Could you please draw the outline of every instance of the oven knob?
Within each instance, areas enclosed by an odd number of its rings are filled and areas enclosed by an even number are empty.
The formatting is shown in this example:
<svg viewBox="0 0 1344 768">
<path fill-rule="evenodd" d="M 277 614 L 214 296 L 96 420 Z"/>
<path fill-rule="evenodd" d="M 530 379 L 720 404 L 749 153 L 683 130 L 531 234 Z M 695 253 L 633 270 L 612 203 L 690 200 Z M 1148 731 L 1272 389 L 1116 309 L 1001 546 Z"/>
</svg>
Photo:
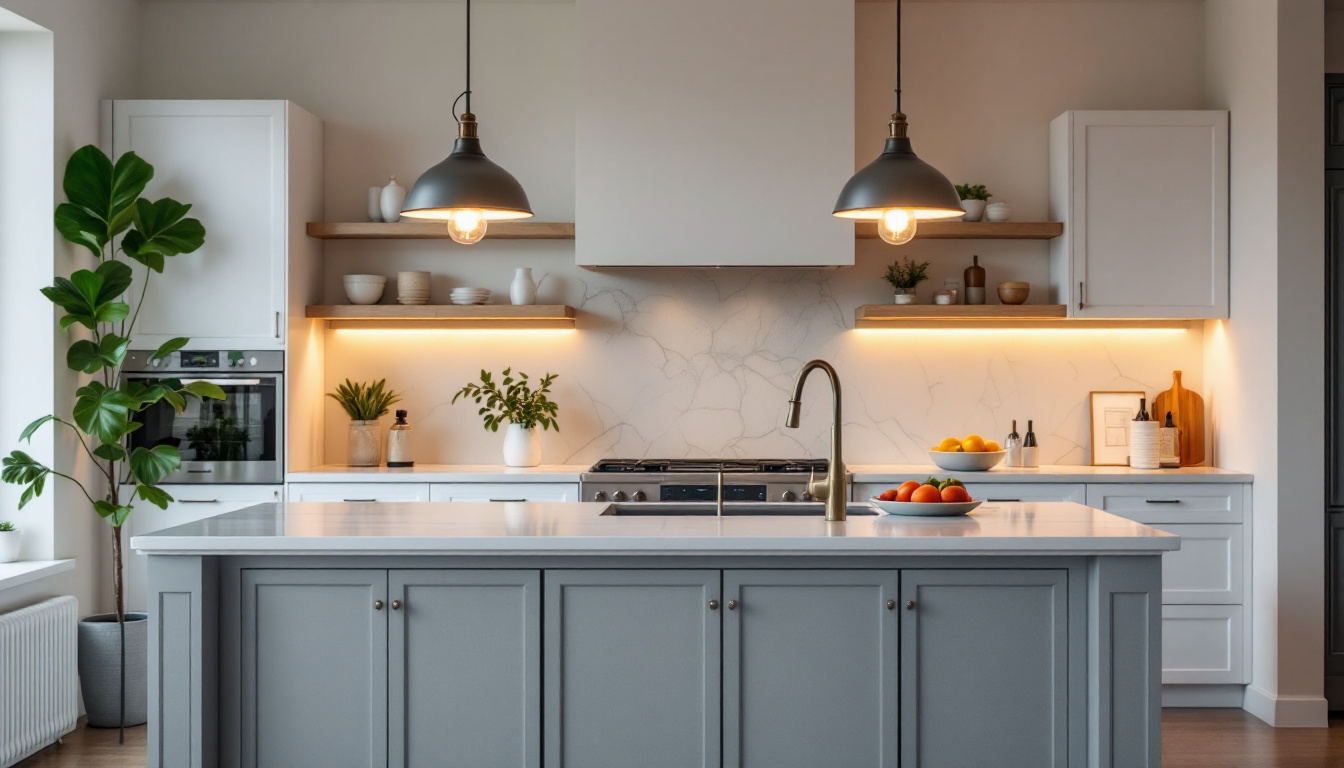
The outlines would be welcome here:
<svg viewBox="0 0 1344 768">
<path fill-rule="evenodd" d="M 250 366 L 256 366 L 258 362 L 256 358 L 252 357 L 253 358 L 250 358 L 248 362 Z"/>
<path fill-rule="evenodd" d="M 636 502 L 643 502 L 648 498 L 643 490 L 638 490 L 633 493 L 632 500 Z"/>
<path fill-rule="evenodd" d="M 593 498 L 594 502 L 603 502 L 607 500 L 607 495 L 605 491 L 599 491 L 594 494 Z"/>
<path fill-rule="evenodd" d="M 628 498 L 626 493 L 622 491 L 616 491 L 613 495 L 613 501 L 620 502 L 625 502 Z"/>
<path fill-rule="evenodd" d="M 150 363 L 151 367 L 158 367 L 160 363 L 160 360 L 158 359 L 151 358 Z"/>
<path fill-rule="evenodd" d="M 814 501 L 815 497 L 809 492 L 804 492 L 802 497 L 803 501 L 808 502 Z"/>
<path fill-rule="evenodd" d="M 797 494 L 791 490 L 787 490 L 782 493 L 781 497 L 781 501 L 786 502 L 793 502 L 797 500 Z"/>
</svg>

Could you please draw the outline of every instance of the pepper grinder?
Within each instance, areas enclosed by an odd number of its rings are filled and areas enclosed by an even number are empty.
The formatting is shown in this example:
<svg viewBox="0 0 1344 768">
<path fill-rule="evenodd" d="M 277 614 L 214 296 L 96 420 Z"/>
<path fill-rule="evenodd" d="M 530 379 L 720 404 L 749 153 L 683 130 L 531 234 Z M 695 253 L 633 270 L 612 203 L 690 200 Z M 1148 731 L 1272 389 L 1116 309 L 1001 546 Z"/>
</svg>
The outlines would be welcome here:
<svg viewBox="0 0 1344 768">
<path fill-rule="evenodd" d="M 392 468 L 405 468 L 414 466 L 411 448 L 411 435 L 412 427 L 406 422 L 407 410 L 397 410 L 395 413 L 396 421 L 389 429 L 388 438 L 387 467 Z"/>
<path fill-rule="evenodd" d="M 973 255 L 973 264 L 964 270 L 965 301 L 966 305 L 985 305 L 985 288 L 986 270 L 978 264 L 978 255 Z"/>
</svg>

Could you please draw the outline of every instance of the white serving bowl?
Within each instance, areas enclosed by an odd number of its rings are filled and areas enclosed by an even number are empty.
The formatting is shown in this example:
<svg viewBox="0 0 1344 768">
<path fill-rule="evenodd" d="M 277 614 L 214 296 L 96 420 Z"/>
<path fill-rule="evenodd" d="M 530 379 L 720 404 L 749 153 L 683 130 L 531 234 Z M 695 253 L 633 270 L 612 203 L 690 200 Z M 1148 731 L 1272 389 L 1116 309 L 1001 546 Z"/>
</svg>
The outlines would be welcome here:
<svg viewBox="0 0 1344 768">
<path fill-rule="evenodd" d="M 935 465 L 944 470 L 957 472 L 978 471 L 987 471 L 1000 463 L 1006 456 L 1007 451 L 987 452 L 956 452 L 928 451 L 929 456 Z"/>
<path fill-rule="evenodd" d="M 951 516 L 964 515 L 981 505 L 983 501 L 975 500 L 968 502 L 907 502 L 885 501 L 875 498 L 869 498 L 868 503 L 882 514 L 908 516 Z"/>
<path fill-rule="evenodd" d="M 351 281 L 347 279 L 344 284 L 345 293 L 352 304 L 361 305 L 370 305 L 378 303 L 385 291 L 385 282 L 359 281 Z"/>
<path fill-rule="evenodd" d="M 385 285 L 387 281 L 387 277 L 382 275 L 362 274 L 349 274 L 343 276 L 343 282 L 348 283 L 376 283 Z"/>
</svg>

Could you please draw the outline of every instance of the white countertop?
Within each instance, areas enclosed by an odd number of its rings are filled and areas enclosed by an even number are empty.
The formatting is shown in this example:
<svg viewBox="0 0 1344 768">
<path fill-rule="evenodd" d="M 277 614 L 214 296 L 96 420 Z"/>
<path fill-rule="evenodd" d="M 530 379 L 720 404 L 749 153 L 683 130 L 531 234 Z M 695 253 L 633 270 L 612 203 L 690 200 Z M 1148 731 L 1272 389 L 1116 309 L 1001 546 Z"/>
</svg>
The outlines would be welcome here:
<svg viewBox="0 0 1344 768">
<path fill-rule="evenodd" d="M 576 555 L 694 555 L 717 554 L 782 555 L 1041 555 L 1152 554 L 1180 548 L 1178 537 L 1126 519 L 1073 503 L 1004 503 L 983 505 L 967 517 L 925 518 L 851 515 L 847 522 L 828 523 L 821 517 L 604 516 L 610 505 L 593 503 L 292 503 L 263 504 L 131 539 L 131 547 L 146 554 L 265 555 Z"/>
<path fill-rule="evenodd" d="M 1020 483 L 1249 483 L 1254 479 L 1251 474 L 1210 467 L 1197 467 L 1162 470 L 1135 470 L 1127 467 L 1105 466 L 1050 465 L 1028 469 L 996 468 L 986 472 L 968 472 L 950 473 L 931 464 L 848 464 L 855 483 L 887 483 L 952 474 L 967 482 Z M 323 466 L 287 474 L 286 481 L 292 483 L 577 483 L 589 465 L 560 464 L 521 468 L 498 465 L 441 465 L 425 464 L 410 468 Z"/>
</svg>

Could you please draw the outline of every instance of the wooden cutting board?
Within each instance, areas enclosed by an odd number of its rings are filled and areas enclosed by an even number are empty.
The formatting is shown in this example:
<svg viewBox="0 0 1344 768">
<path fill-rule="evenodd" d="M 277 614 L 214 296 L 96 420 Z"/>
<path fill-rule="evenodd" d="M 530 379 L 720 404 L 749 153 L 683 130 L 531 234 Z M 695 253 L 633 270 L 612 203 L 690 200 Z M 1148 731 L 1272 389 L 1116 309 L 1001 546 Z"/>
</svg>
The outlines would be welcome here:
<svg viewBox="0 0 1344 768">
<path fill-rule="evenodd" d="M 1182 466 L 1197 466 L 1203 463 L 1205 458 L 1205 408 L 1203 398 L 1197 393 L 1184 388 L 1181 381 L 1181 371 L 1173 371 L 1174 382 L 1172 389 L 1157 394 L 1149 414 L 1161 425 L 1165 424 L 1165 416 L 1168 411 L 1172 412 L 1173 421 L 1180 430 L 1180 453 Z"/>
</svg>

